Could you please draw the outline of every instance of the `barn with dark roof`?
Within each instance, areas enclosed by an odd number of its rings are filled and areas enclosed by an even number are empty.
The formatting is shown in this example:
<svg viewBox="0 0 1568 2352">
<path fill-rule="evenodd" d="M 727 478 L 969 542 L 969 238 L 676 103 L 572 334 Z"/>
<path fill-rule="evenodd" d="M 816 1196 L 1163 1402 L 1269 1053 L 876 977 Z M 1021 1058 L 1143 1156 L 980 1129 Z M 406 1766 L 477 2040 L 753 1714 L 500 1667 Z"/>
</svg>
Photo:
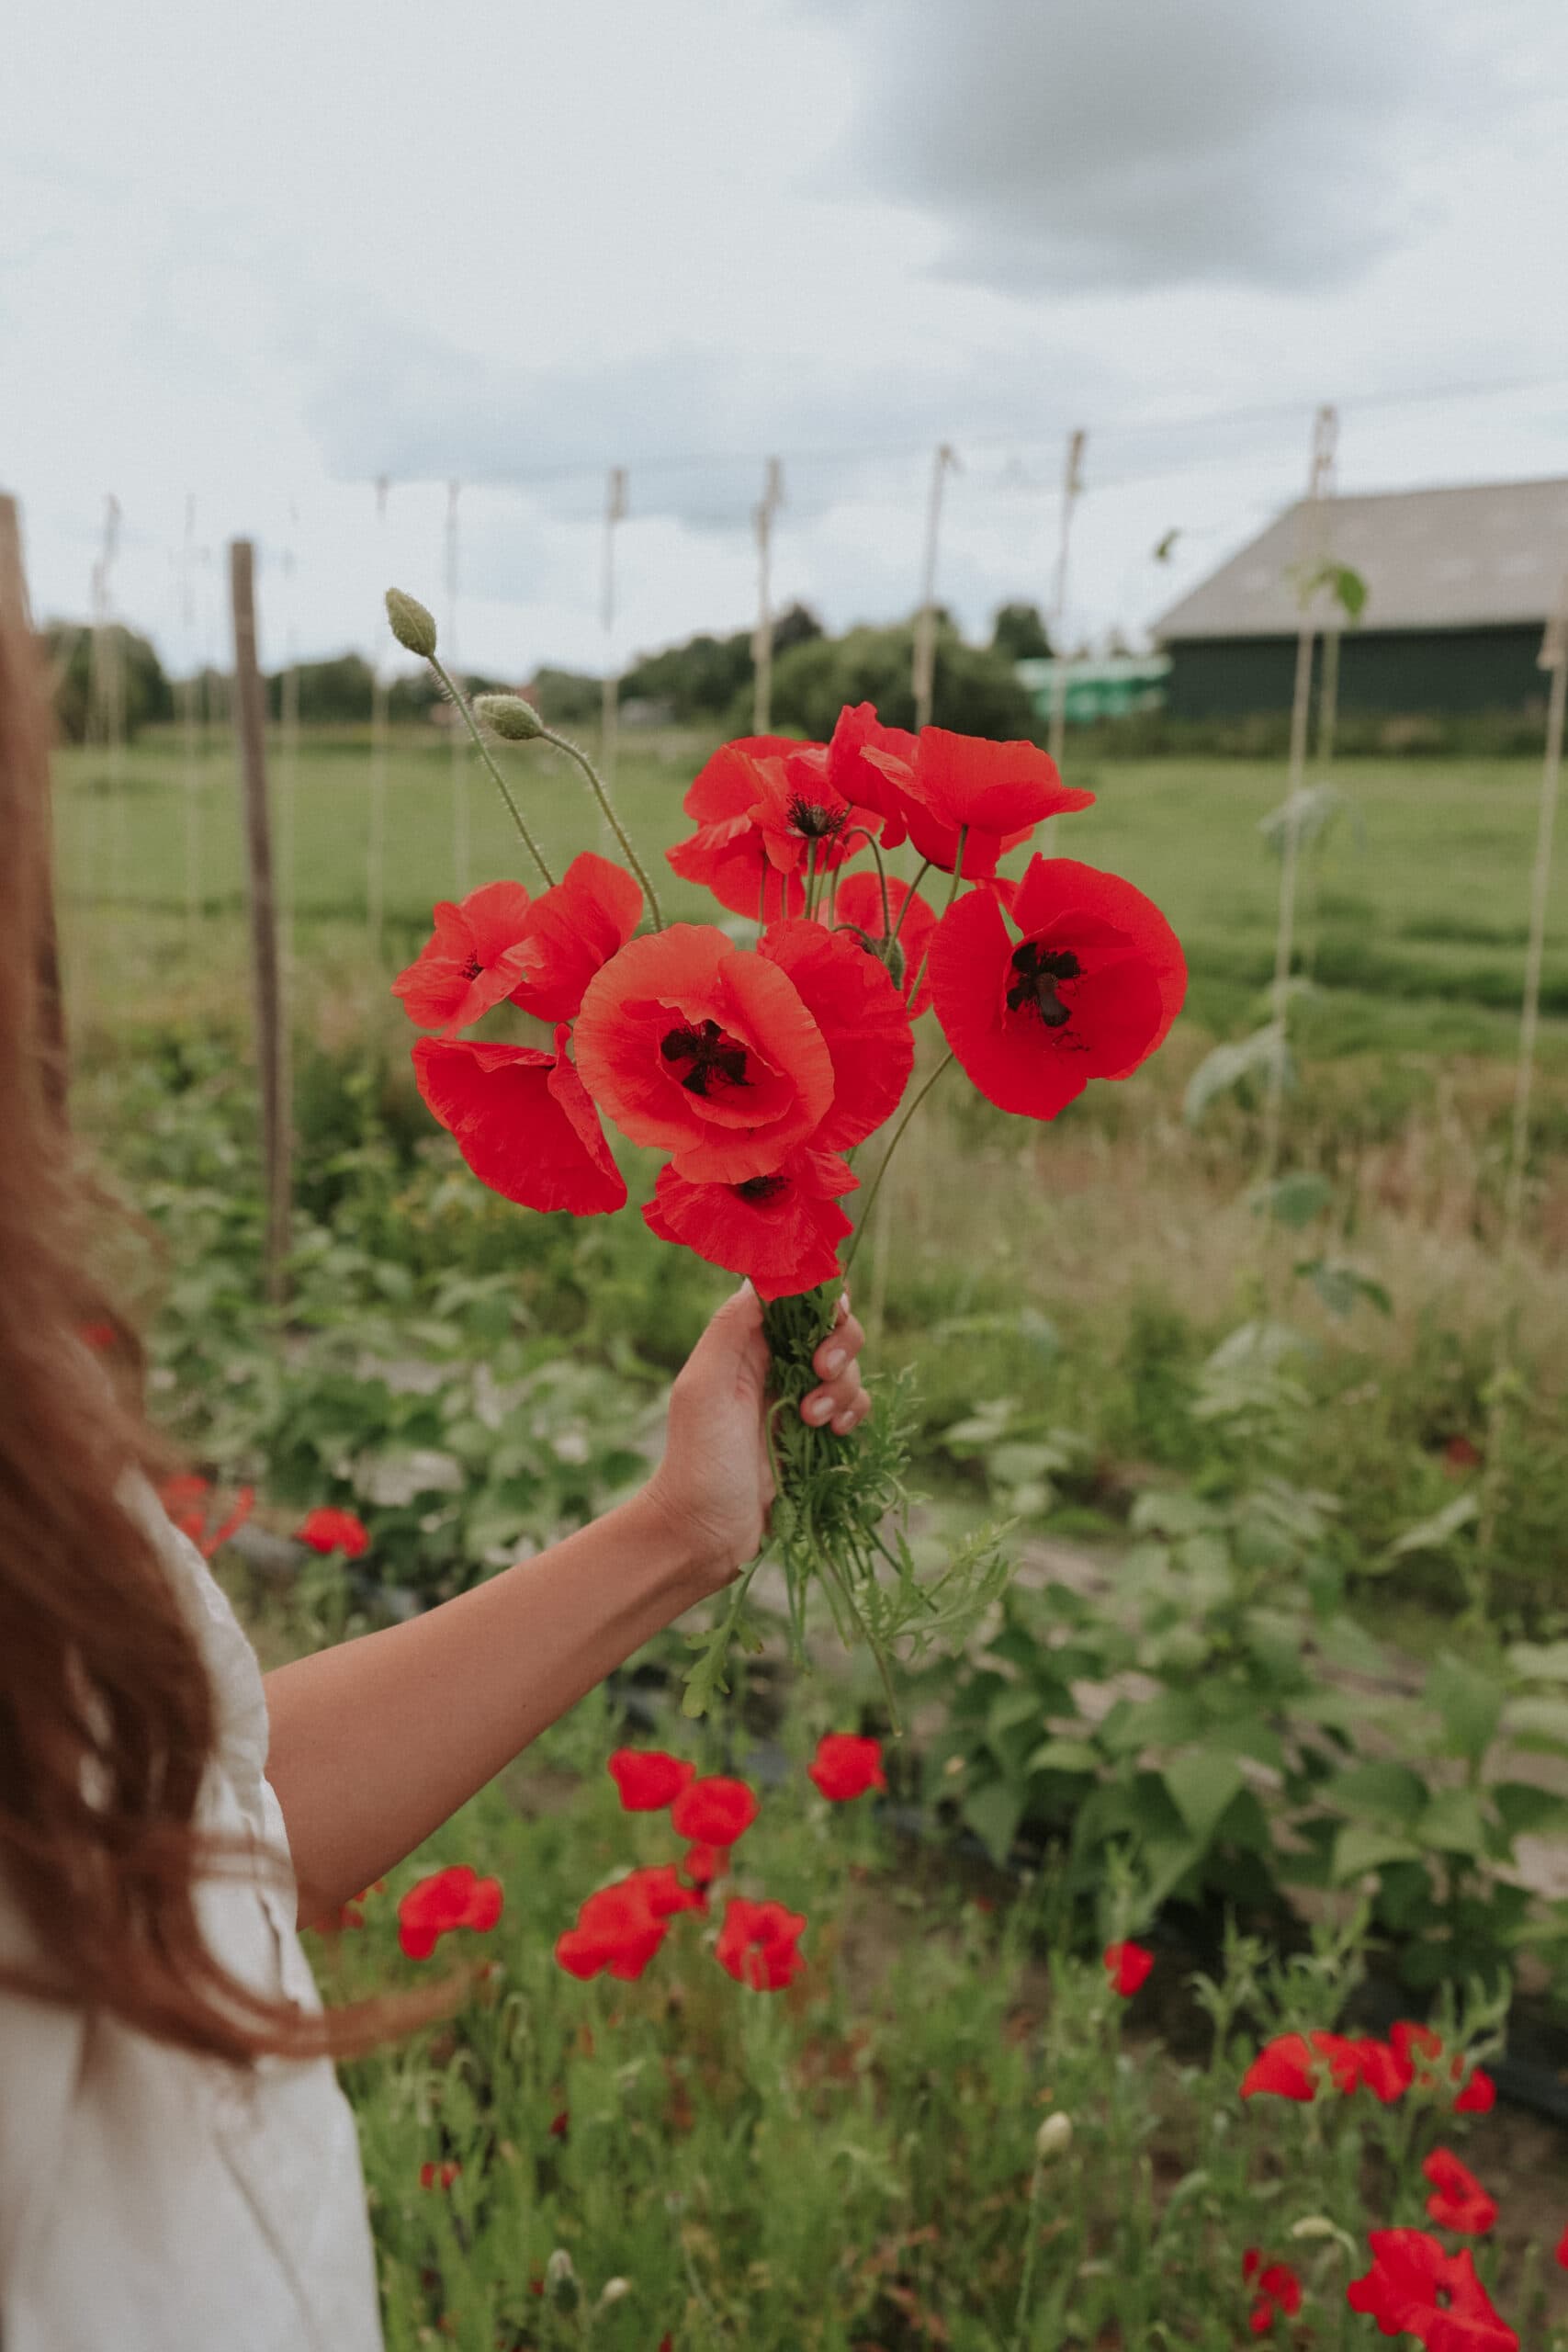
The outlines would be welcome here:
<svg viewBox="0 0 1568 2352">
<path fill-rule="evenodd" d="M 1320 588 L 1311 605 L 1317 627 L 1339 629 L 1337 699 L 1341 711 L 1395 715 L 1522 711 L 1544 703 L 1547 681 L 1538 663 L 1544 625 L 1559 602 L 1568 572 L 1568 480 L 1560 479 L 1336 498 L 1311 518 L 1299 503 L 1176 605 L 1156 626 L 1155 635 L 1171 660 L 1166 706 L 1174 716 L 1212 718 L 1284 710 L 1292 698 L 1303 583 L 1325 560 L 1350 568 L 1366 586 L 1365 610 L 1353 627 L 1327 592 Z"/>
</svg>

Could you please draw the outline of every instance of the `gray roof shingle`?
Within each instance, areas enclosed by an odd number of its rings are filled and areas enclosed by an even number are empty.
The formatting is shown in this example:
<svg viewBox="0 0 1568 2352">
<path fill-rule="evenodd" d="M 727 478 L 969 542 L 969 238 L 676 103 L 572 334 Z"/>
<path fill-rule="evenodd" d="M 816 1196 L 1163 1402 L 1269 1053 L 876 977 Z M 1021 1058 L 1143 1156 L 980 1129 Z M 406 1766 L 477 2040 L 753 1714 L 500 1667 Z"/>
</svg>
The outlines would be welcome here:
<svg viewBox="0 0 1568 2352">
<path fill-rule="evenodd" d="M 1342 497 L 1329 503 L 1325 547 L 1332 560 L 1353 567 L 1367 583 L 1367 603 L 1359 627 L 1369 631 L 1543 623 L 1557 603 L 1568 565 L 1568 478 Z M 1300 622 L 1297 574 L 1302 560 L 1301 501 L 1276 518 L 1262 534 L 1174 605 L 1154 627 L 1158 640 L 1296 634 Z M 1322 621 L 1336 608 L 1321 594 L 1314 607 Z"/>
</svg>

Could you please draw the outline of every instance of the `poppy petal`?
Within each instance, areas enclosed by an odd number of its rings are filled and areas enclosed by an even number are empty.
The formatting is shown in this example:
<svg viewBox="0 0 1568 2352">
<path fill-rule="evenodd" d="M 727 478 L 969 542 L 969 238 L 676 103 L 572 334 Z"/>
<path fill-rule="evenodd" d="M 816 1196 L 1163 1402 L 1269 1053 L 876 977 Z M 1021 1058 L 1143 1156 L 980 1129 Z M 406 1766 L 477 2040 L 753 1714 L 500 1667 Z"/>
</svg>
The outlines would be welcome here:
<svg viewBox="0 0 1568 2352">
<path fill-rule="evenodd" d="M 627 1196 L 593 1108 L 572 1064 L 562 1056 L 502 1044 L 423 1038 L 412 1047 L 418 1089 L 435 1118 L 453 1134 L 467 1165 L 483 1183 L 504 1197 L 542 1212 L 566 1209 L 576 1215 L 605 1214 L 624 1206 Z"/>
<path fill-rule="evenodd" d="M 396 978 L 391 988 L 416 1025 L 449 1032 L 470 1025 L 508 995 L 532 965 L 533 954 L 525 942 L 531 898 L 520 883 L 503 880 L 479 887 L 458 904 L 442 900 L 434 909 L 434 933 L 417 958 Z"/>
<path fill-rule="evenodd" d="M 834 1099 L 812 1141 L 825 1150 L 842 1151 L 865 1139 L 898 1107 L 913 1065 L 914 1045 L 908 1012 L 886 967 L 844 933 L 829 932 L 818 924 L 800 922 L 775 925 L 763 935 L 758 953 L 787 974 L 827 1043 L 833 1069 Z"/>
<path fill-rule="evenodd" d="M 653 1199 L 643 1209 L 644 1221 L 658 1237 L 685 1246 L 708 1262 L 748 1277 L 764 1299 L 795 1295 L 831 1280 L 838 1270 L 838 1248 L 853 1227 L 832 1194 L 854 1189 L 858 1182 L 844 1161 L 833 1155 L 802 1150 L 788 1156 L 782 1170 L 735 1184 L 690 1181 L 668 1163 L 657 1179 Z"/>
<path fill-rule="evenodd" d="M 927 900 L 898 877 L 887 876 L 886 909 L 880 876 L 863 871 L 844 877 L 837 886 L 830 905 L 830 921 L 835 928 L 847 926 L 874 942 L 886 937 L 886 917 L 890 917 L 896 939 L 896 959 L 891 974 L 909 1007 L 911 1020 L 927 1011 L 931 1000 L 928 964 L 930 944 L 938 920 Z M 918 993 L 910 996 L 918 979 Z"/>
<path fill-rule="evenodd" d="M 536 898 L 528 912 L 525 944 L 532 956 L 522 984 L 512 990 L 512 1001 L 536 1018 L 557 1023 L 576 1015 L 588 983 L 633 935 L 643 913 L 642 891 L 634 877 L 610 860 L 590 852 L 573 858 L 560 882 Z"/>
</svg>

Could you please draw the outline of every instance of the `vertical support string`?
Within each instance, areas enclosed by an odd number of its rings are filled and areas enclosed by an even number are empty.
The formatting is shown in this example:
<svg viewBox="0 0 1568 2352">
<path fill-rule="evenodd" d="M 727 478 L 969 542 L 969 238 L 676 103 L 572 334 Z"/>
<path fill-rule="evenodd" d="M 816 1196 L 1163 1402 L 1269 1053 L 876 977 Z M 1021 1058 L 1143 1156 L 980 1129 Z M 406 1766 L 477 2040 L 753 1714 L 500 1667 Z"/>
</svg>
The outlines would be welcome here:
<svg viewBox="0 0 1568 2352">
<path fill-rule="evenodd" d="M 284 549 L 281 564 L 285 617 L 285 660 L 279 681 L 278 892 L 281 978 L 286 1055 L 290 1045 L 294 998 L 298 795 L 300 735 L 296 582 L 297 559 L 293 544 Z M 298 509 L 290 503 L 290 524 L 297 529 Z"/>
<path fill-rule="evenodd" d="M 754 684 L 752 733 L 761 737 L 770 732 L 773 638 L 773 620 L 771 592 L 771 546 L 773 519 L 784 500 L 782 464 L 777 457 L 767 458 L 763 493 L 753 513 L 758 552 L 759 591 L 758 618 L 753 639 Z"/>
<path fill-rule="evenodd" d="M 1314 422 L 1306 497 L 1298 512 L 1303 586 L 1292 699 L 1272 1001 L 1280 1042 L 1269 1065 L 1264 1124 L 1263 1181 L 1270 1183 L 1278 1173 L 1281 1136 L 1289 1001 L 1299 861 L 1300 797 L 1304 787 L 1314 635 L 1313 605 L 1321 562 L 1325 496 L 1331 487 L 1337 439 L 1337 416 L 1331 404 L 1318 408 Z"/>
<path fill-rule="evenodd" d="M 931 723 L 934 695 L 936 627 L 936 584 L 944 481 L 949 469 L 956 469 L 959 462 L 953 447 L 943 441 L 934 450 L 929 492 L 920 594 L 913 639 L 911 680 L 917 731 Z"/>
<path fill-rule="evenodd" d="M 1053 671 L 1053 698 L 1049 739 L 1049 754 L 1060 769 L 1064 760 L 1069 662 L 1066 640 L 1071 533 L 1077 504 L 1083 489 L 1082 467 L 1087 442 L 1087 432 L 1082 428 L 1071 431 L 1066 446 L 1061 496 L 1058 548 L 1054 578 L 1050 616 L 1050 629 L 1055 663 Z"/>
<path fill-rule="evenodd" d="M 195 663 L 197 640 L 195 591 L 197 498 L 194 492 L 186 494 L 181 560 L 181 622 L 186 674 L 180 685 L 184 823 L 185 899 L 188 951 L 195 954 L 199 919 L 204 907 L 201 865 L 201 819 L 202 767 L 198 746 L 197 698 L 201 682 Z"/>
<path fill-rule="evenodd" d="M 290 1119 L 287 1093 L 266 767 L 265 691 L 259 664 L 254 590 L 254 550 L 251 541 L 240 539 L 230 544 L 230 583 L 234 653 L 234 704 L 243 808 L 251 918 L 253 980 L 265 1206 L 264 1253 L 265 1294 L 270 1303 L 280 1304 L 286 1295 L 290 1220 Z"/>
<path fill-rule="evenodd" d="M 627 472 L 624 467 L 611 467 L 607 477 L 602 554 L 601 594 L 601 621 L 604 637 L 605 666 L 602 687 L 600 766 L 606 786 L 614 790 L 618 743 L 619 671 L 614 648 L 616 603 L 615 532 L 627 512 Z M 609 848 L 608 835 L 602 830 L 602 847 Z"/>
<path fill-rule="evenodd" d="M 455 724 L 450 730 L 454 887 L 458 900 L 467 895 L 470 885 L 471 860 L 469 797 L 468 788 L 467 747 L 461 729 Z M 457 676 L 461 676 L 458 650 L 457 620 L 459 588 L 459 481 L 448 481 L 445 535 L 446 643 L 447 662 Z"/>
<path fill-rule="evenodd" d="M 100 553 L 92 572 L 92 623 L 87 734 L 89 741 L 105 753 L 108 820 L 102 830 L 107 841 L 108 859 L 106 896 L 117 903 L 124 895 L 127 878 L 127 825 L 124 787 L 125 711 L 123 644 L 114 616 L 112 575 L 118 550 L 122 510 L 116 495 L 107 493 Z"/>
<path fill-rule="evenodd" d="M 383 949 L 388 768 L 388 627 L 383 598 L 378 594 L 377 628 L 373 644 L 369 790 L 367 837 L 366 910 L 371 953 L 379 963 Z M 378 546 L 378 577 L 384 580 L 388 572 L 385 549 L 389 478 L 383 474 L 375 481 Z"/>
</svg>

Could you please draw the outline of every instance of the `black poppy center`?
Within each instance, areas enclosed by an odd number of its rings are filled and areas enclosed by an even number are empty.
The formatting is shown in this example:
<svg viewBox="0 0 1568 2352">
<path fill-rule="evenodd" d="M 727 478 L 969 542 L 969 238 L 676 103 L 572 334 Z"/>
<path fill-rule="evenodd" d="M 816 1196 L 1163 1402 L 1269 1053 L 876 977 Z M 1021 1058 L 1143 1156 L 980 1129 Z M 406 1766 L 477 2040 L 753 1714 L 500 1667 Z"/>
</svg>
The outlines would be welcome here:
<svg viewBox="0 0 1568 2352">
<path fill-rule="evenodd" d="M 1009 1010 L 1019 1012 L 1032 1006 L 1047 1028 L 1059 1029 L 1071 1019 L 1071 1007 L 1057 995 L 1057 983 L 1080 978 L 1082 967 L 1073 951 L 1042 949 L 1035 942 L 1026 941 L 1014 951 L 1010 963 L 1016 978 L 1008 989 L 1006 1001 Z"/>
<path fill-rule="evenodd" d="M 809 801 L 797 793 L 788 801 L 788 815 L 793 831 L 808 840 L 832 839 L 841 832 L 849 819 L 850 809 L 847 803 L 831 806 Z"/>
<path fill-rule="evenodd" d="M 679 1083 L 688 1091 L 705 1098 L 715 1084 L 740 1086 L 749 1082 L 746 1076 L 747 1057 L 745 1048 L 728 1036 L 716 1022 L 707 1018 L 698 1026 L 677 1026 L 667 1033 L 660 1042 L 660 1055 L 667 1063 L 689 1065 L 679 1076 Z"/>
<path fill-rule="evenodd" d="M 786 1189 L 789 1181 L 784 1174 L 775 1172 L 757 1176 L 738 1184 L 735 1189 L 739 1197 L 750 1203 L 764 1203 L 776 1198 Z"/>
<path fill-rule="evenodd" d="M 463 970 L 463 977 L 470 982 L 479 977 L 484 968 L 476 954 L 471 951 Z"/>
</svg>

